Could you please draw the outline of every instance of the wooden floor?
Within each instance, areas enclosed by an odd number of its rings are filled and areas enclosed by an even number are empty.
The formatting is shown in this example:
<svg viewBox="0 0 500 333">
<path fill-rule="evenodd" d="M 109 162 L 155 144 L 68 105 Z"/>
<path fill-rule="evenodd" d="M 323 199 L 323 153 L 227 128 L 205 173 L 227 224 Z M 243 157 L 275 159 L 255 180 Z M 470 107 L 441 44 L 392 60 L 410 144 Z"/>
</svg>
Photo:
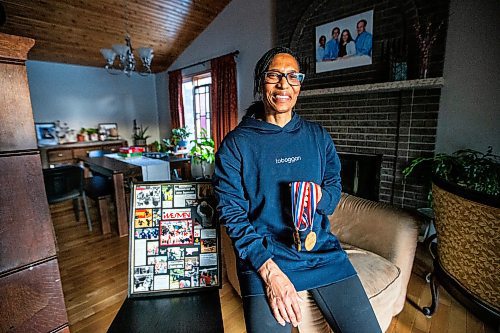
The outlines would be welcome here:
<svg viewBox="0 0 500 333">
<path fill-rule="evenodd" d="M 128 237 L 120 238 L 115 234 L 107 236 L 101 235 L 95 206 L 91 207 L 94 230 L 89 232 L 83 217 L 81 222 L 76 222 L 71 204 L 57 204 L 50 207 L 59 250 L 58 255 L 64 294 L 71 332 L 82 332 L 97 333 L 106 331 L 124 300 L 127 292 Z M 496 333 L 495 329 L 485 325 L 465 309 L 440 288 L 440 304 L 437 312 L 430 320 L 407 301 L 403 311 L 393 319 L 387 333 Z M 225 333 L 241 333 L 245 331 L 241 300 L 229 284 L 223 278 L 223 286 L 220 292 Z M 429 288 L 423 279 L 431 262 L 425 251 L 419 248 L 408 290 L 408 300 L 420 306 L 429 305 L 431 300 Z"/>
</svg>

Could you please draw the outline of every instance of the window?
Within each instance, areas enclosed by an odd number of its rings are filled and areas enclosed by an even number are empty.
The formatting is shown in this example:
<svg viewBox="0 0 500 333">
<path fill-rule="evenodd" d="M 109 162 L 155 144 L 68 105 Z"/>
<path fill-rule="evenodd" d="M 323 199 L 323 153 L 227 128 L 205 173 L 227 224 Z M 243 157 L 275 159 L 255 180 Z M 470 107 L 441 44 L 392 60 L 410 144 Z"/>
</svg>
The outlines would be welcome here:
<svg viewBox="0 0 500 333">
<path fill-rule="evenodd" d="M 184 118 L 185 124 L 193 134 L 190 140 L 201 138 L 202 129 L 205 129 L 209 137 L 211 137 L 211 108 L 210 104 L 211 98 L 210 94 L 211 80 L 210 72 L 199 74 L 191 76 L 184 77 L 183 88 Z"/>
</svg>

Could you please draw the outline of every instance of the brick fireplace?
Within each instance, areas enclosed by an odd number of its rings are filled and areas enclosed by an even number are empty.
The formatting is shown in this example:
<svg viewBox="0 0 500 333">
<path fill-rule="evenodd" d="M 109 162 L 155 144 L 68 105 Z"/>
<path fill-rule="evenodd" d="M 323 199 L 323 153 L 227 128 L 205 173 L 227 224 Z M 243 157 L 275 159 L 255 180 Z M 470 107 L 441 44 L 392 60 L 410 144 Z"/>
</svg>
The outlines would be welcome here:
<svg viewBox="0 0 500 333">
<path fill-rule="evenodd" d="M 341 161 L 341 175 L 343 191 L 347 193 L 351 193 L 357 196 L 371 200 L 378 201 L 379 199 L 380 184 L 381 164 L 383 155 L 379 154 L 349 153 L 345 153 L 339 152 L 339 157 Z"/>
<path fill-rule="evenodd" d="M 306 2 L 297 0 L 277 0 L 277 44 L 291 47 L 298 55 L 302 71 L 307 74 L 295 111 L 304 118 L 321 124 L 331 135 L 341 158 L 344 170 L 342 174 L 345 191 L 364 197 L 408 208 L 427 206 L 427 189 L 421 184 L 403 181 L 401 172 L 411 158 L 434 155 L 441 88 L 443 84 L 442 72 L 449 0 L 426 2 L 417 0 L 407 1 L 337 1 L 319 0 Z M 373 44 L 372 65 L 315 73 L 315 26 L 368 10 L 373 10 Z M 418 59 L 412 25 L 417 14 L 445 22 L 430 61 L 429 71 L 431 78 L 418 79 Z M 387 45 L 396 41 L 405 45 L 405 60 L 408 66 L 408 79 L 403 81 L 391 81 L 388 66 Z"/>
<path fill-rule="evenodd" d="M 428 88 L 421 86 L 412 87 L 417 81 L 402 83 L 388 91 L 370 91 L 350 93 L 345 89 L 329 89 L 304 91 L 300 97 L 295 110 L 304 118 L 321 124 L 331 135 L 342 160 L 346 161 L 346 156 L 358 155 L 360 160 L 366 160 L 370 156 L 379 156 L 381 160 L 379 174 L 374 174 L 379 180 L 377 197 L 370 198 L 406 207 L 420 207 L 426 205 L 427 190 L 420 184 L 403 183 L 401 171 L 410 159 L 425 155 L 432 155 L 434 151 L 440 93 L 440 88 Z M 441 81 L 432 79 L 425 83 L 430 86 L 439 86 Z M 365 89 L 372 89 L 378 85 L 366 85 Z M 364 185 L 374 188 L 371 184 L 358 184 L 358 188 Z M 384 87 L 382 83 L 377 87 Z M 371 167 L 367 170 L 375 171 Z M 351 86 L 355 89 L 360 86 Z"/>
</svg>

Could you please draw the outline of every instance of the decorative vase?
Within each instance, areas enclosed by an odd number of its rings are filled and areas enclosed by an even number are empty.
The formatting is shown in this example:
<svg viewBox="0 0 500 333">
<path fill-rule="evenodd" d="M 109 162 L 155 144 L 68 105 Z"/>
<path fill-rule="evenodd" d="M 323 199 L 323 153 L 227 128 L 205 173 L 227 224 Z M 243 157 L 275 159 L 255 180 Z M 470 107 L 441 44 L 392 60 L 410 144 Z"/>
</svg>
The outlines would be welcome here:
<svg viewBox="0 0 500 333">
<path fill-rule="evenodd" d="M 407 80 L 407 63 L 405 62 L 395 62 L 391 64 L 391 79 L 394 81 L 402 81 Z"/>
<path fill-rule="evenodd" d="M 134 139 L 134 146 L 145 146 L 147 145 L 146 140 L 147 139 Z"/>
<path fill-rule="evenodd" d="M 419 75 L 419 79 L 423 79 L 427 78 L 428 70 L 430 55 L 430 49 L 431 48 L 427 47 L 425 48 L 420 50 L 420 54 Z"/>
</svg>

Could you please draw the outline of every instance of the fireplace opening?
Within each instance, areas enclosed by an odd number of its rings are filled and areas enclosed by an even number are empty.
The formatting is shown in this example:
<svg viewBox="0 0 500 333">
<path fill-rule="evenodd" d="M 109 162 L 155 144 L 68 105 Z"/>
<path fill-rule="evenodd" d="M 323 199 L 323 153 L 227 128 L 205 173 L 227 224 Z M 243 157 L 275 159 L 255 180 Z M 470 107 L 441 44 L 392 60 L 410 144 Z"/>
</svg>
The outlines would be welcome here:
<svg viewBox="0 0 500 333">
<path fill-rule="evenodd" d="M 382 159 L 382 155 L 381 155 L 346 153 L 338 153 L 341 163 L 341 168 L 342 190 L 343 192 L 374 201 L 379 201 L 380 175 L 381 165 Z"/>
</svg>

